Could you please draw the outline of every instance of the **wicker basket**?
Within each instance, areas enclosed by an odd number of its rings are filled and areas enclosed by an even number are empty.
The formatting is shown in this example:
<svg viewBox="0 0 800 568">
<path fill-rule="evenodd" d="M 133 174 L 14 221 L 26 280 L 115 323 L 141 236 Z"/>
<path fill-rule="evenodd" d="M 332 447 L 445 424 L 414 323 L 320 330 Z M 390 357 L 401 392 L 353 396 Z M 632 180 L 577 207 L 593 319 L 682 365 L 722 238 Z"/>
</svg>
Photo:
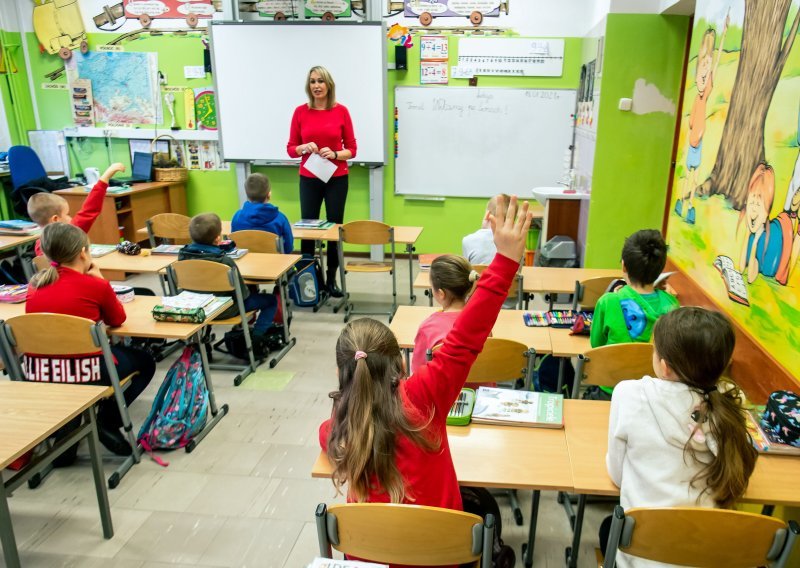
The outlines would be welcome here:
<svg viewBox="0 0 800 568">
<path fill-rule="evenodd" d="M 153 167 L 153 179 L 158 182 L 177 182 L 186 181 L 188 178 L 188 169 L 184 167 L 170 168 L 165 168 Z M 159 153 L 155 152 L 156 144 L 159 139 L 165 138 L 169 139 L 173 142 L 178 142 L 171 135 L 162 134 L 153 139 L 151 143 L 151 152 L 155 158 Z"/>
</svg>

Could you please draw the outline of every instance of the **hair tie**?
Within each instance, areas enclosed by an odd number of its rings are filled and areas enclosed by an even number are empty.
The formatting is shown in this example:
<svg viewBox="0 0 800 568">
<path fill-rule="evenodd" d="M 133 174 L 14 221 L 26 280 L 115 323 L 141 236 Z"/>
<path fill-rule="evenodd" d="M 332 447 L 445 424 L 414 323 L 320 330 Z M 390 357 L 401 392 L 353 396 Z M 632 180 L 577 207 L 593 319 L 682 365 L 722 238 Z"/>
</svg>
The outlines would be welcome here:
<svg viewBox="0 0 800 568">
<path fill-rule="evenodd" d="M 473 270 L 471 270 L 468 277 L 469 282 L 475 282 L 479 279 L 480 275 L 477 271 Z"/>
<path fill-rule="evenodd" d="M 54 261 L 51 261 L 50 264 L 51 267 L 53 267 L 57 268 L 59 265 L 59 263 Z"/>
<path fill-rule="evenodd" d="M 717 391 L 718 391 L 718 389 L 716 385 L 713 386 L 706 389 L 703 389 L 703 397 L 704 401 L 708 402 L 710 393 Z"/>
<path fill-rule="evenodd" d="M 367 358 L 367 353 L 363 351 L 357 350 L 355 353 L 354 359 L 356 360 L 365 359 Z"/>
</svg>

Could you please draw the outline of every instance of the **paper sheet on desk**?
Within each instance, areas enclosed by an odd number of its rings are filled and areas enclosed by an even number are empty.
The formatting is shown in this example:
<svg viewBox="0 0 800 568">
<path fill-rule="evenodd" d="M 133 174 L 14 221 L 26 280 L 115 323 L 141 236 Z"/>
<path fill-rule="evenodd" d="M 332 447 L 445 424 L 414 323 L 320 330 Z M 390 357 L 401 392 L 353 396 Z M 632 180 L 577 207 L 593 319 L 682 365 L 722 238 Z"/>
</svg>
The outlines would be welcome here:
<svg viewBox="0 0 800 568">
<path fill-rule="evenodd" d="M 303 166 L 315 176 L 324 182 L 327 183 L 338 167 L 332 162 L 322 157 L 318 154 L 311 154 Z"/>
</svg>

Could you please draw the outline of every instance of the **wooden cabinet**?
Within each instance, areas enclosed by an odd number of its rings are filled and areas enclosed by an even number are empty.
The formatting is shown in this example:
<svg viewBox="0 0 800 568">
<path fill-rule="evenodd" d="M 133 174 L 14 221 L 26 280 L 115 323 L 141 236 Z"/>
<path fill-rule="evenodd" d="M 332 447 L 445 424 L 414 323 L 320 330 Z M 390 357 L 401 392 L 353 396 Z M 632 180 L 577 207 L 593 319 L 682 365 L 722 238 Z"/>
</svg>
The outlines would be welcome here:
<svg viewBox="0 0 800 568">
<path fill-rule="evenodd" d="M 145 226 L 147 220 L 154 215 L 167 212 L 187 214 L 185 182 L 151 182 L 132 185 L 130 189 L 119 192 L 108 192 L 104 200 L 101 212 L 89 233 L 90 240 L 94 243 L 103 244 L 116 244 L 121 238 L 135 242 L 142 237 L 135 232 Z M 70 211 L 73 216 L 79 211 L 89 193 L 83 187 L 55 191 L 69 202 Z"/>
</svg>

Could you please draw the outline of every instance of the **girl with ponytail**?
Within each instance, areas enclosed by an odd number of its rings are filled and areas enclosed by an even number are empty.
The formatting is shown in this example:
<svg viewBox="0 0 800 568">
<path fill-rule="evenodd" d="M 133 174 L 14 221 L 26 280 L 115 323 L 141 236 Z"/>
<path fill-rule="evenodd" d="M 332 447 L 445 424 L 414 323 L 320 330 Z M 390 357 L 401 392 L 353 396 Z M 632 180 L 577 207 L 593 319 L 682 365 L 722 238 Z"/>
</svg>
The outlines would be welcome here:
<svg viewBox="0 0 800 568">
<path fill-rule="evenodd" d="M 320 442 L 333 467 L 333 482 L 338 491 L 346 484 L 347 501 L 409 503 L 461 510 L 462 504 L 447 438 L 445 423 L 448 412 L 459 394 L 471 367 L 490 332 L 518 268 L 531 218 L 527 202 L 517 211 L 516 197 L 512 197 L 507 205 L 503 199 L 491 221 L 498 254 L 482 276 L 469 302 L 457 318 L 433 361 L 421 367 L 408 378 L 401 352 L 396 339 L 386 325 L 371 319 L 356 320 L 346 325 L 337 342 L 336 354 L 339 388 L 330 395 L 333 400 L 332 417 L 320 426 Z"/>
<path fill-rule="evenodd" d="M 731 360 L 736 337 L 728 319 L 720 313 L 696 307 L 685 307 L 667 313 L 658 320 L 653 331 L 654 344 L 653 365 L 656 378 L 650 377 L 619 383 L 614 391 L 611 405 L 607 467 L 612 480 L 620 487 L 622 508 L 694 506 L 729 508 L 743 495 L 755 466 L 757 455 L 747 431 L 742 392 L 736 385 L 721 377 Z M 619 566 L 640 566 L 633 557 L 625 557 Z M 601 545 L 606 542 L 601 531 Z"/>
<path fill-rule="evenodd" d="M 442 310 L 433 314 L 423 321 L 415 337 L 413 354 L 411 362 L 411 374 L 415 373 L 419 368 L 427 362 L 426 352 L 441 343 L 454 324 L 460 313 L 465 307 L 467 299 L 479 278 L 478 274 L 464 257 L 453 255 L 443 255 L 438 257 L 431 263 L 430 276 L 433 299 L 442 306 Z"/>
</svg>

